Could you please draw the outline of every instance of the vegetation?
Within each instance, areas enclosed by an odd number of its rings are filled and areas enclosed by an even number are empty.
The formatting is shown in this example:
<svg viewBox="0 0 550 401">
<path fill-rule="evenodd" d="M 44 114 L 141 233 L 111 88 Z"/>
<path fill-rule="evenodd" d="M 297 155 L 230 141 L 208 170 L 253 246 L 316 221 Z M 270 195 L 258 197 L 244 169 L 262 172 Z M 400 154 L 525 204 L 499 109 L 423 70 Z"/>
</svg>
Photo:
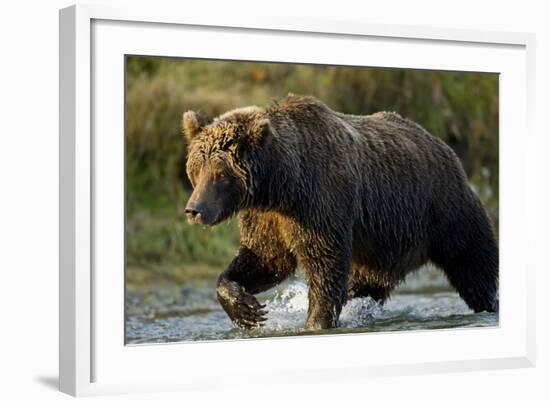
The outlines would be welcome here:
<svg viewBox="0 0 550 401">
<path fill-rule="evenodd" d="M 337 111 L 354 114 L 368 114 L 382 110 L 393 110 L 417 122 L 452 146 L 462 160 L 470 180 L 498 228 L 498 78 L 497 74 L 284 64 L 182 59 L 136 56 L 126 56 L 126 258 L 128 282 L 135 283 L 165 279 L 181 281 L 215 275 L 228 264 L 238 248 L 238 227 L 235 221 L 208 229 L 187 224 L 181 212 L 191 190 L 185 174 L 186 147 L 181 131 L 181 117 L 184 110 L 195 109 L 213 117 L 233 108 L 253 104 L 264 106 L 290 92 L 315 95 Z"/>
</svg>

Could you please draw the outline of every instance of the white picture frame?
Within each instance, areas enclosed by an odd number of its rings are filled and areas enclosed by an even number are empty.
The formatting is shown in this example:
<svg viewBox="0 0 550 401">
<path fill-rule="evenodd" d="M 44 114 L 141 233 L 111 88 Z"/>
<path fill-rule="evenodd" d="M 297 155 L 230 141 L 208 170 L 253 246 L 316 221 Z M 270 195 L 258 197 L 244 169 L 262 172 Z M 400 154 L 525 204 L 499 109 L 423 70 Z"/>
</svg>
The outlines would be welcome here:
<svg viewBox="0 0 550 401">
<path fill-rule="evenodd" d="M 534 256 L 535 208 L 535 134 L 533 129 L 534 95 L 534 36 L 529 34 L 383 25 L 365 23 L 267 18 L 250 15 L 228 20 L 222 15 L 187 15 L 184 10 L 80 5 L 60 10 L 60 390 L 76 396 L 85 395 L 238 386 L 243 374 L 257 384 L 295 380 L 360 379 L 364 377 L 535 366 L 534 309 Z M 133 54 L 344 64 L 412 68 L 484 71 L 501 73 L 500 100 L 501 201 L 500 205 L 501 299 L 499 328 L 320 336 L 139 346 L 127 347 L 121 334 L 123 314 L 123 226 L 123 136 L 123 56 Z M 247 355 L 270 359 L 270 364 L 246 364 Z M 182 45 L 178 38 L 191 38 L 201 45 Z M 257 45 L 259 35 L 269 51 Z M 319 348 L 331 356 L 319 357 Z M 320 46 L 333 51 L 319 53 Z M 520 131 L 522 141 L 513 139 Z"/>
</svg>

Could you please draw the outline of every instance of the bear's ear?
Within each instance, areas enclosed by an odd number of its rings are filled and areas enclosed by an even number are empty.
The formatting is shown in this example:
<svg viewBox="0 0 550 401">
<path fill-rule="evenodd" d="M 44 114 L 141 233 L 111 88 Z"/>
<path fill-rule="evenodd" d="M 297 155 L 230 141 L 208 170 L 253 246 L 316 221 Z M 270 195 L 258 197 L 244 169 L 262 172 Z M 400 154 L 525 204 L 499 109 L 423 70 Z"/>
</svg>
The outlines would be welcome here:
<svg viewBox="0 0 550 401">
<path fill-rule="evenodd" d="M 208 124 L 208 119 L 197 112 L 193 111 L 186 111 L 183 115 L 182 124 L 182 128 L 185 135 L 188 141 L 190 141 L 201 131 L 204 126 Z"/>
<path fill-rule="evenodd" d="M 250 121 L 248 125 L 248 140 L 251 144 L 255 146 L 260 147 L 270 132 L 270 123 L 268 118 L 264 116 L 258 116 Z"/>
</svg>

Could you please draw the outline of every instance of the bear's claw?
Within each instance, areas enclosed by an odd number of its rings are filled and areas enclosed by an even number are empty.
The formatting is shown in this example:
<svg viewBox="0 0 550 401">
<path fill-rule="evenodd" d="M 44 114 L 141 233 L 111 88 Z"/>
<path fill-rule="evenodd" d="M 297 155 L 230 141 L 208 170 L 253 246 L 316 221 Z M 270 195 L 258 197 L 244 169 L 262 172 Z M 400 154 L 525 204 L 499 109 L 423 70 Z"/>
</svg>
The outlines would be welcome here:
<svg viewBox="0 0 550 401">
<path fill-rule="evenodd" d="M 268 313 L 265 309 L 265 304 L 260 304 L 254 296 L 250 294 L 241 286 L 238 283 L 225 279 L 219 281 L 217 289 L 217 296 L 220 303 L 233 322 L 239 327 L 249 329 L 263 326 L 263 322 L 267 320 L 264 316 Z"/>
</svg>

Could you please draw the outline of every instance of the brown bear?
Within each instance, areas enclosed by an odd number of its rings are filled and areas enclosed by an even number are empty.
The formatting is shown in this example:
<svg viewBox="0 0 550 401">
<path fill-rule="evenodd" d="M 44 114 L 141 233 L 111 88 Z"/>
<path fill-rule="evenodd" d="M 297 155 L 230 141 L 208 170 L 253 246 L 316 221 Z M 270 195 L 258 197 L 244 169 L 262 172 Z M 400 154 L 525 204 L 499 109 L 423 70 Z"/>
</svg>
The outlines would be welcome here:
<svg viewBox="0 0 550 401">
<path fill-rule="evenodd" d="M 232 110 L 211 121 L 192 111 L 184 113 L 183 126 L 188 142 L 187 172 L 194 189 L 185 209 L 189 222 L 214 225 L 238 213 L 240 222 L 240 248 L 235 258 L 220 276 L 217 285 L 217 297 L 230 318 L 240 327 L 249 328 L 261 325 L 265 319 L 263 307 L 253 296 L 282 282 L 294 272 L 298 264 L 303 268 L 309 289 L 306 329 L 312 330 L 336 327 L 342 307 L 351 297 L 370 297 L 383 302 L 408 273 L 430 262 L 442 269 L 451 283 L 473 311 L 497 311 L 498 247 L 490 221 L 480 201 L 469 185 L 460 161 L 450 147 L 417 124 L 393 112 L 379 112 L 368 116 L 348 115 L 336 112 L 314 97 L 291 95 L 267 108 L 249 107 Z"/>
</svg>

